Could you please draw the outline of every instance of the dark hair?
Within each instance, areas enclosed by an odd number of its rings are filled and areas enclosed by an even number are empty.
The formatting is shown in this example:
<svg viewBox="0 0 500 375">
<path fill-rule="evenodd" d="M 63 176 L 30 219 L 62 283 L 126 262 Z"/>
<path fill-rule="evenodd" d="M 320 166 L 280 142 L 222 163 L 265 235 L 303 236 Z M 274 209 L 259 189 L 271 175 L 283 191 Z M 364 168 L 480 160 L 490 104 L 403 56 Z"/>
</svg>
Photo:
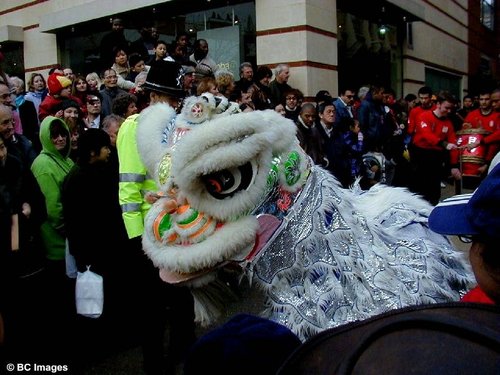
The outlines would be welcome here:
<svg viewBox="0 0 500 375">
<path fill-rule="evenodd" d="M 163 40 L 158 40 L 154 43 L 154 47 L 157 48 L 159 44 L 162 44 L 166 46 L 167 48 L 168 44 L 168 43 Z"/>
<path fill-rule="evenodd" d="M 57 106 L 58 110 L 63 110 L 63 111 L 69 108 L 76 108 L 80 116 L 80 108 L 79 104 L 75 101 L 71 99 L 65 99 Z"/>
<path fill-rule="evenodd" d="M 438 93 L 437 98 L 437 102 L 439 103 L 443 103 L 444 101 L 448 101 L 449 103 L 456 104 L 457 102 L 457 98 L 447 91 L 442 91 Z"/>
<path fill-rule="evenodd" d="M 286 97 L 289 95 L 294 95 L 297 99 L 298 103 L 300 103 L 302 99 L 303 101 L 304 96 L 302 92 L 298 89 L 293 88 L 290 90 L 288 90 L 284 93 L 283 98 L 283 102 L 287 101 L 286 100 Z M 285 103 L 281 103 L 283 104 Z"/>
<path fill-rule="evenodd" d="M 89 163 L 93 152 L 96 154 L 99 154 L 102 147 L 110 147 L 110 137 L 104 130 L 91 128 L 87 130 L 81 134 L 78 140 L 78 164 L 85 165 Z"/>
<path fill-rule="evenodd" d="M 250 87 L 254 86 L 254 83 L 252 81 L 244 80 L 240 82 L 239 85 L 240 88 L 243 93 L 246 93 Z"/>
<path fill-rule="evenodd" d="M 481 95 L 490 95 L 492 91 L 492 88 L 490 87 L 482 87 L 478 90 L 478 94 Z"/>
<path fill-rule="evenodd" d="M 177 43 L 180 39 L 181 37 L 186 36 L 189 42 L 190 35 L 186 32 L 182 32 L 178 34 L 175 39 L 175 43 Z"/>
<path fill-rule="evenodd" d="M 350 91 L 354 93 L 355 93 L 355 90 L 351 88 L 347 87 L 344 87 L 339 90 L 339 95 L 342 96 L 344 95 L 346 91 Z M 326 91 L 325 89 L 324 91 Z"/>
<path fill-rule="evenodd" d="M 405 101 L 410 102 L 417 99 L 417 96 L 415 94 L 411 93 L 410 93 L 408 94 L 404 97 L 404 99 Z"/>
<path fill-rule="evenodd" d="M 228 99 L 230 101 L 237 102 L 241 100 L 242 95 L 243 91 L 242 91 L 241 87 L 237 86 L 232 90 Z M 240 105 L 240 109 L 243 110 L 241 107 Z"/>
<path fill-rule="evenodd" d="M 130 69 L 133 69 L 137 63 L 138 64 L 141 60 L 142 61 L 144 62 L 144 58 L 138 53 L 131 53 L 128 57 L 128 61 Z"/>
<path fill-rule="evenodd" d="M 51 122 L 50 127 L 50 138 L 54 138 L 60 135 L 69 139 L 69 132 L 65 126 L 62 124 L 63 120 L 57 119 L 59 120 L 53 121 Z"/>
<path fill-rule="evenodd" d="M 271 78 L 273 74 L 272 75 L 272 71 L 269 67 L 265 65 L 260 65 L 262 66 L 258 66 L 255 76 L 257 81 L 259 81 L 266 77 L 267 77 Z"/>
<path fill-rule="evenodd" d="M 116 114 L 122 117 L 125 117 L 125 115 L 128 109 L 128 106 L 132 103 L 137 103 L 137 98 L 134 94 L 126 93 L 121 93 L 115 97 L 112 102 L 112 113 Z"/>
<path fill-rule="evenodd" d="M 315 101 L 317 105 L 323 102 L 328 102 L 328 101 L 332 103 L 333 101 L 333 99 L 329 93 L 329 91 L 327 90 L 319 90 L 316 95 L 315 97 Z"/>
<path fill-rule="evenodd" d="M 334 102 L 328 101 L 324 101 L 326 102 L 321 102 L 318 106 L 318 113 L 321 114 L 325 112 L 326 107 L 331 106 L 335 107 L 333 103 Z"/>
<path fill-rule="evenodd" d="M 384 94 L 391 95 L 395 98 L 396 98 L 396 93 L 394 89 L 390 88 L 385 88 L 384 90 Z"/>
<path fill-rule="evenodd" d="M 344 133 L 350 130 L 355 124 L 355 119 L 350 117 L 342 117 L 339 122 L 337 126 L 338 133 L 339 132 Z"/>
<path fill-rule="evenodd" d="M 113 53 L 113 60 L 121 50 L 122 51 L 128 56 L 128 51 L 126 47 L 127 46 L 121 45 L 117 45 L 119 46 L 115 46 L 112 51 Z"/>
<path fill-rule="evenodd" d="M 72 83 L 71 87 L 71 91 L 72 95 L 79 95 L 79 92 L 78 92 L 76 87 L 78 82 L 81 81 L 83 81 L 88 88 L 88 84 L 85 77 L 81 75 L 78 75 L 74 80 Z"/>
<path fill-rule="evenodd" d="M 204 39 L 197 39 L 194 43 L 193 48 L 195 49 L 199 48 L 199 47 L 202 42 L 208 44 L 208 42 Z"/>
<path fill-rule="evenodd" d="M 418 90 L 418 94 L 429 94 L 427 95 L 432 96 L 433 92 L 431 88 L 428 86 L 423 86 Z"/>
<path fill-rule="evenodd" d="M 185 55 L 187 52 L 187 47 L 185 46 L 179 45 L 175 42 L 173 42 L 169 45 L 167 45 L 167 51 L 170 56 L 173 57 L 175 56 L 177 48 L 181 48 L 182 50 L 183 55 Z"/>
<path fill-rule="evenodd" d="M 102 96 L 100 92 L 98 91 L 94 92 L 92 92 L 88 94 L 87 93 L 86 99 L 85 97 L 87 104 L 90 99 L 91 101 L 91 98 L 96 97 L 102 102 Z"/>
</svg>

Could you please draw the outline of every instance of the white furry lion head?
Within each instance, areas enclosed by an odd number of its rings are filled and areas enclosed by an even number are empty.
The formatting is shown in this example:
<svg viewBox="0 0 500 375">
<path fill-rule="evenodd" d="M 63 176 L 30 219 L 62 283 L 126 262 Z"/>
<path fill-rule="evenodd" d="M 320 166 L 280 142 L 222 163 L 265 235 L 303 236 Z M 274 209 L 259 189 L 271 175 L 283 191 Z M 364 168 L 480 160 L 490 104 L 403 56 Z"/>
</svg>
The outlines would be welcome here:
<svg viewBox="0 0 500 375">
<path fill-rule="evenodd" d="M 179 192 L 194 207 L 220 220 L 233 220 L 249 211 L 261 200 L 266 188 L 267 177 L 272 166 L 273 156 L 287 151 L 295 142 L 295 127 L 293 123 L 273 111 L 256 111 L 217 118 L 206 122 L 186 133 L 177 145 L 172 160 L 171 177 Z"/>
</svg>

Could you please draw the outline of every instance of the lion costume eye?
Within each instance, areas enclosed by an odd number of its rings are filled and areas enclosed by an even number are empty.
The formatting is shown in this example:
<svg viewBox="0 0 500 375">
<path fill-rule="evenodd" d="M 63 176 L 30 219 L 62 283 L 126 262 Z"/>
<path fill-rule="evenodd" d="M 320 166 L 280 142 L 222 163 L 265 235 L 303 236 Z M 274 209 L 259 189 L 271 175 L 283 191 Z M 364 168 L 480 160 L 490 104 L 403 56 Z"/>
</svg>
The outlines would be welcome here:
<svg viewBox="0 0 500 375">
<path fill-rule="evenodd" d="M 246 189 L 250 186 L 254 177 L 254 170 L 250 162 L 241 166 L 223 170 L 207 175 L 201 177 L 209 194 L 218 199 L 222 199 L 232 196 L 238 192 Z"/>
</svg>

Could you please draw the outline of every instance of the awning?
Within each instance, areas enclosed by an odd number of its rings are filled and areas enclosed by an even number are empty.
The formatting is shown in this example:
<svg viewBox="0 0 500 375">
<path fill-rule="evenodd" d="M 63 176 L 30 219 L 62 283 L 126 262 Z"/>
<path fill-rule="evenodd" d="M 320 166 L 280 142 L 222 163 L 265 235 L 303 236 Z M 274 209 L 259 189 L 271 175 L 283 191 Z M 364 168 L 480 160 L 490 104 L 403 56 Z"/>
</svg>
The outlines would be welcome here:
<svg viewBox="0 0 500 375">
<path fill-rule="evenodd" d="M 121 13 L 171 1 L 173 0 L 138 0 L 116 1 L 107 1 L 98 0 L 76 6 L 72 6 L 62 10 L 42 15 L 40 21 L 40 31 L 54 33 L 59 29 L 71 26 L 77 24 L 103 18 L 117 15 Z"/>
<path fill-rule="evenodd" d="M 413 0 L 385 0 L 389 3 L 391 3 L 396 6 L 400 8 L 406 12 L 420 20 L 425 20 L 425 10 L 424 6 L 420 4 Z"/>
</svg>

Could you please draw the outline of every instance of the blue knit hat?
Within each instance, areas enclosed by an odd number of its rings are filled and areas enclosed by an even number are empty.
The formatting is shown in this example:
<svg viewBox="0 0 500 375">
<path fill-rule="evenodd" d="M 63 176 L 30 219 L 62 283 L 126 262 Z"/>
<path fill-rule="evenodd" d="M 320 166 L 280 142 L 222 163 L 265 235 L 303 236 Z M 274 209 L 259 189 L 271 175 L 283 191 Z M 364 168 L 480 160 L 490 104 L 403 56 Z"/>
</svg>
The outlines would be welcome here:
<svg viewBox="0 0 500 375">
<path fill-rule="evenodd" d="M 193 346 L 186 360 L 184 371 L 185 375 L 211 373 L 219 375 L 226 374 L 250 374 L 254 375 L 275 374 L 282 364 L 288 357 L 301 343 L 297 336 L 284 326 L 266 319 L 246 314 L 240 314 L 235 316 L 223 325 L 201 337 Z"/>
</svg>

